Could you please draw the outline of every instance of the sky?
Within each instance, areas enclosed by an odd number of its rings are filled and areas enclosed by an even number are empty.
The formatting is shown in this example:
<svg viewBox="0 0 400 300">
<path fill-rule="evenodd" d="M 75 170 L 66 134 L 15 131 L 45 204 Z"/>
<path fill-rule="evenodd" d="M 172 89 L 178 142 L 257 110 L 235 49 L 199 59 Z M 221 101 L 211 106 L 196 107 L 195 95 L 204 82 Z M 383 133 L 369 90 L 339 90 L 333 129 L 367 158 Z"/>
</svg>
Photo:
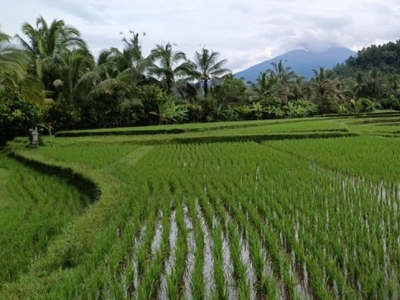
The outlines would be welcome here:
<svg viewBox="0 0 400 300">
<path fill-rule="evenodd" d="M 394 0 L 256 0 L 134 0 L 3 0 L 0 12 L 0 22 L 1 30 L 9 35 L 21 34 L 21 27 L 24 21 L 34 25 L 37 18 L 42 15 L 48 23 L 55 19 L 62 19 L 79 30 L 95 56 L 102 50 L 111 47 L 123 48 L 122 38 L 131 36 L 130 31 L 140 33 L 144 54 L 148 54 L 155 45 L 170 42 L 174 44 L 174 49 L 185 52 L 189 59 L 193 59 L 195 51 L 200 51 L 203 47 L 220 53 L 220 58 L 229 60 L 226 67 L 236 72 L 294 49 L 306 49 L 312 51 L 323 51 L 333 46 L 349 48 L 356 51 L 373 44 L 380 44 L 390 41 L 395 41 L 400 38 L 400 1 Z"/>
</svg>

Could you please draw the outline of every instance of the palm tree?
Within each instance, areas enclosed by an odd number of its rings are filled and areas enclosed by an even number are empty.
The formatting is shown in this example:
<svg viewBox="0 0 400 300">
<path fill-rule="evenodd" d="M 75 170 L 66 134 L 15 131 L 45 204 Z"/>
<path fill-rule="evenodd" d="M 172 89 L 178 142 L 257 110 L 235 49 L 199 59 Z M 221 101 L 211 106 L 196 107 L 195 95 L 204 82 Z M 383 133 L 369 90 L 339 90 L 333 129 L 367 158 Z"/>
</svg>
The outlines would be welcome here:
<svg viewBox="0 0 400 300">
<path fill-rule="evenodd" d="M 292 93 L 295 100 L 298 100 L 303 98 L 304 96 L 305 82 L 305 78 L 301 76 L 297 76 L 291 85 L 292 87 Z"/>
<path fill-rule="evenodd" d="M 110 57 L 116 63 L 118 68 L 121 72 L 127 69 L 131 68 L 139 70 L 144 74 L 147 69 L 151 63 L 150 59 L 143 56 L 142 49 L 141 41 L 139 38 L 139 33 L 135 33 L 134 31 L 129 31 L 133 36 L 129 39 L 124 37 L 122 40 L 124 44 L 123 52 L 116 48 L 110 48 Z"/>
<path fill-rule="evenodd" d="M 138 33 L 131 32 L 134 36 L 130 39 L 123 38 L 124 46 L 122 51 L 116 48 L 111 48 L 100 53 L 96 66 L 90 71 L 84 74 L 80 80 L 79 86 L 89 87 L 89 91 L 86 98 L 88 102 L 86 106 L 86 113 L 91 115 L 96 114 L 93 118 L 104 126 L 117 125 L 119 122 L 117 118 L 135 107 L 139 107 L 143 108 L 143 98 L 141 86 L 151 84 L 158 84 L 158 81 L 148 75 L 148 69 L 151 64 L 150 59 L 143 57 Z"/>
<path fill-rule="evenodd" d="M 396 75 L 392 75 L 388 76 L 387 81 L 387 93 L 389 96 L 392 95 L 397 97 L 399 95 L 400 91 L 400 79 L 399 75 L 395 74 Z"/>
<path fill-rule="evenodd" d="M 72 50 L 78 48 L 87 48 L 86 44 L 80 36 L 79 30 L 74 27 L 65 24 L 64 20 L 53 20 L 49 27 L 44 18 L 41 16 L 36 19 L 36 29 L 30 23 L 24 23 L 22 27 L 23 32 L 29 39 L 30 44 L 18 35 L 15 36 L 21 43 L 25 49 L 29 51 L 33 55 L 43 57 L 48 57 L 64 50 Z"/>
<path fill-rule="evenodd" d="M 367 81 L 367 87 L 369 94 L 369 96 L 375 99 L 376 99 L 381 96 L 382 86 L 382 79 L 381 81 L 382 75 L 378 68 L 375 68 L 370 71 L 369 70 Z"/>
<path fill-rule="evenodd" d="M 53 82 L 54 87 L 59 91 L 60 99 L 71 105 L 80 100 L 83 100 L 87 96 L 88 86 L 87 78 L 85 74 L 93 70 L 94 66 L 94 59 L 90 52 L 86 49 L 78 49 L 66 54 L 61 58 L 60 77 Z"/>
<path fill-rule="evenodd" d="M 248 82 L 249 85 L 250 83 L 250 100 L 254 100 L 258 101 L 263 99 L 264 98 L 273 94 L 273 88 L 277 82 L 277 78 L 270 76 L 265 72 L 261 72 L 258 76 L 256 80 L 256 83 Z"/>
<path fill-rule="evenodd" d="M 353 85 L 353 90 L 354 92 L 356 97 L 365 97 L 367 93 L 367 86 L 365 80 L 364 75 L 362 72 L 358 72 L 355 78 L 355 81 Z"/>
<path fill-rule="evenodd" d="M 138 89 L 136 82 L 136 72 L 131 68 L 120 72 L 113 61 L 105 61 L 100 64 L 95 66 L 93 70 L 85 73 L 73 87 L 72 92 L 78 93 L 78 98 L 82 100 L 79 104 L 82 108 L 83 113 L 87 116 L 86 118 L 96 126 L 102 126 L 106 127 L 119 125 L 122 112 L 133 105 L 133 102 L 138 100 L 136 96 Z M 82 90 L 87 92 L 85 97 L 80 97 Z M 87 65 L 87 62 L 80 62 Z M 138 106 L 142 103 L 136 103 Z"/>
<path fill-rule="evenodd" d="M 23 79 L 26 73 L 26 67 L 29 62 L 29 57 L 24 52 L 10 44 L 10 38 L 11 37 L 0 31 L 0 71 L 3 76 L 7 73 L 12 74 L 19 79 Z"/>
<path fill-rule="evenodd" d="M 91 86 L 91 90 L 88 94 L 88 98 L 95 98 L 104 95 L 110 95 L 118 91 L 120 96 L 133 91 L 138 83 L 142 78 L 137 74 L 137 70 L 132 67 L 124 69 L 120 68 L 118 60 L 122 57 L 118 56 L 125 54 L 112 48 L 111 50 L 105 50 L 100 55 L 97 64 L 92 71 L 87 72 L 82 76 L 81 81 L 87 81 Z"/>
<path fill-rule="evenodd" d="M 222 76 L 226 74 L 232 72 L 228 69 L 223 67 L 227 62 L 227 59 L 219 60 L 220 55 L 218 52 L 210 51 L 208 49 L 202 48 L 202 52 L 195 52 L 195 57 L 194 64 L 195 68 L 192 72 L 193 79 L 200 80 L 202 84 L 204 92 L 204 95 L 207 99 L 209 86 L 210 79 L 217 80 Z"/>
<path fill-rule="evenodd" d="M 108 50 L 103 50 L 100 54 L 96 66 L 93 71 L 85 75 L 85 78 L 93 83 L 93 89 L 90 95 L 95 97 L 104 94 L 110 94 L 118 90 L 120 95 L 124 97 L 129 94 L 132 96 L 140 85 L 149 84 L 156 84 L 159 82 L 150 76 L 148 76 L 149 68 L 153 66 L 150 57 L 144 57 L 142 53 L 142 48 L 138 33 L 130 31 L 133 37 L 129 39 L 123 38 L 124 46 L 122 51 L 117 48 L 111 48 Z"/>
<path fill-rule="evenodd" d="M 59 79 L 65 52 L 69 53 L 76 49 L 87 49 L 86 43 L 80 36 L 80 32 L 74 27 L 65 24 L 64 20 L 53 20 L 50 27 L 42 16 L 36 19 L 36 28 L 28 23 L 24 23 L 22 27 L 23 32 L 28 38 L 27 42 L 20 36 L 16 34 L 16 37 L 24 48 L 30 55 L 33 63 L 32 68 L 35 72 L 38 78 L 41 79 L 46 88 L 50 93 L 53 99 L 56 99 L 58 95 L 54 92 L 53 82 L 57 79 Z"/>
<path fill-rule="evenodd" d="M 292 69 L 291 67 L 286 67 L 282 64 L 284 63 L 280 59 L 278 63 L 274 62 L 270 63 L 273 67 L 273 69 L 268 69 L 267 72 L 270 76 L 275 77 L 277 78 L 278 82 L 283 83 L 287 83 L 291 82 L 296 78 L 296 74 Z"/>
<path fill-rule="evenodd" d="M 44 102 L 45 98 L 43 86 L 38 78 L 28 72 L 28 67 L 30 60 L 30 58 L 25 51 L 16 47 L 10 43 L 10 37 L 2 32 L 0 30 L 0 88 L 13 90 L 19 92 L 25 100 L 38 104 L 42 104 Z"/>
<path fill-rule="evenodd" d="M 109 75 L 129 72 L 130 76 L 132 77 L 133 83 L 137 84 L 144 83 L 152 79 L 148 75 L 147 77 L 148 70 L 151 65 L 151 61 L 149 59 L 142 56 L 139 56 L 127 46 L 121 51 L 116 48 L 111 48 L 110 50 L 103 54 L 104 55 L 108 54 L 104 62 L 101 63 L 102 67 L 108 69 Z M 155 79 L 153 82 L 157 82 Z"/>
<path fill-rule="evenodd" d="M 286 104 L 290 98 L 296 97 L 292 91 L 292 87 L 296 80 L 297 76 L 295 72 L 293 71 L 291 67 L 285 67 L 281 59 L 278 63 L 274 62 L 270 64 L 274 67 L 265 71 L 271 76 L 269 77 L 275 78 L 276 82 L 274 86 L 274 94 L 278 96 L 282 103 Z"/>
<path fill-rule="evenodd" d="M 320 67 L 319 71 L 313 69 L 314 76 L 311 81 L 309 86 L 311 94 L 311 98 L 317 103 L 319 103 L 320 107 L 323 112 L 328 112 L 332 110 L 332 101 L 337 101 L 341 99 L 340 91 L 337 86 L 337 81 L 335 78 L 335 73 L 330 70 L 326 71 L 324 67 Z"/>
<path fill-rule="evenodd" d="M 351 99 L 355 98 L 354 97 L 354 93 L 353 89 L 351 85 L 352 82 L 350 78 L 342 79 L 339 80 L 338 77 L 335 81 L 336 88 L 338 92 L 337 97 L 340 102 L 346 102 L 350 103 Z"/>
<path fill-rule="evenodd" d="M 170 94 L 174 86 L 176 86 L 177 80 L 181 79 L 188 76 L 193 68 L 193 64 L 188 61 L 184 52 L 178 51 L 173 51 L 172 46 L 169 42 L 165 45 L 156 45 L 156 48 L 151 51 L 150 58 L 152 64 L 149 69 L 149 75 L 155 75 L 161 79 L 162 86 L 167 94 Z"/>
</svg>

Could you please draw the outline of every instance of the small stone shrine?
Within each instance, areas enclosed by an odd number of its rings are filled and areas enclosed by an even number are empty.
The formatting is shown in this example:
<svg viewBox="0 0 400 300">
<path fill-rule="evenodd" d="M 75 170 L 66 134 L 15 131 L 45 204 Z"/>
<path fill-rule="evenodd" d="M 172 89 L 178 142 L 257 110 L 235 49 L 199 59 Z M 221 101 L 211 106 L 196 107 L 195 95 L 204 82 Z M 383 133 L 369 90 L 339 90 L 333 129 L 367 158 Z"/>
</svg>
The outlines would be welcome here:
<svg viewBox="0 0 400 300">
<path fill-rule="evenodd" d="M 38 146 L 39 148 L 39 133 L 37 127 L 34 127 L 34 128 L 30 130 L 31 134 L 31 147 L 37 148 Z"/>
</svg>

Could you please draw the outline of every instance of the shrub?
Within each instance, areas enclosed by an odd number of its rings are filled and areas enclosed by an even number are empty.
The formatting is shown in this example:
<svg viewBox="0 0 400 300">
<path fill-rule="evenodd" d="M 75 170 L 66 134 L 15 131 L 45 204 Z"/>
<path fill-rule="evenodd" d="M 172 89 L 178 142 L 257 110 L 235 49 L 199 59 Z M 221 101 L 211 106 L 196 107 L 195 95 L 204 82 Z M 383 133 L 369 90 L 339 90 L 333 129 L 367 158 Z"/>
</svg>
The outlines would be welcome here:
<svg viewBox="0 0 400 300">
<path fill-rule="evenodd" d="M 4 145 L 6 141 L 10 140 L 17 136 L 28 136 L 30 128 L 41 121 L 43 111 L 37 106 L 24 100 L 15 92 L 2 92 L 0 96 L 3 100 L 0 104 L 0 145 Z"/>
</svg>

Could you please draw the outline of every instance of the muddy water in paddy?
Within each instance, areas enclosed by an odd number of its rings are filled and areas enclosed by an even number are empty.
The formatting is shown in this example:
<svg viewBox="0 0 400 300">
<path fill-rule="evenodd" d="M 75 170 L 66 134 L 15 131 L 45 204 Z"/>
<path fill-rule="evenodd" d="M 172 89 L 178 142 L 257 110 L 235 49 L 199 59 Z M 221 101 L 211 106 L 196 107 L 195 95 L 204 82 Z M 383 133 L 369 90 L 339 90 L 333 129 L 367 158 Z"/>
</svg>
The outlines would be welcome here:
<svg viewBox="0 0 400 300">
<path fill-rule="evenodd" d="M 228 290 L 229 299 L 235 299 L 238 297 L 238 293 L 233 275 L 234 275 L 234 270 L 230 251 L 229 238 L 224 234 L 222 234 L 222 255 L 224 267 L 225 279 L 227 284 Z"/>
<path fill-rule="evenodd" d="M 244 266 L 247 266 L 247 271 L 246 276 L 247 274 L 247 280 L 250 285 L 251 295 L 252 299 L 255 299 L 257 294 L 256 291 L 255 287 L 256 281 L 256 277 L 252 264 L 250 256 L 250 254 L 248 241 L 242 234 L 240 238 L 241 252 L 241 260 Z"/>
<path fill-rule="evenodd" d="M 215 289 L 214 277 L 213 274 L 214 264 L 214 260 L 212 251 L 213 243 L 211 235 L 207 227 L 206 222 L 200 208 L 198 201 L 196 201 L 196 208 L 200 222 L 201 227 L 203 232 L 204 240 L 204 263 L 203 274 L 205 286 L 206 294 L 206 298 L 211 298 L 212 293 Z"/>
<path fill-rule="evenodd" d="M 155 229 L 155 233 L 151 244 L 151 254 L 154 255 L 160 248 L 162 237 L 163 230 L 162 223 L 162 218 L 163 214 L 162 211 L 159 211 L 158 215 Z"/>
<path fill-rule="evenodd" d="M 191 284 L 192 276 L 194 270 L 195 254 L 196 247 L 193 229 L 193 224 L 188 212 L 188 208 L 184 205 L 184 220 L 186 228 L 188 232 L 187 243 L 187 247 L 188 251 L 185 263 L 185 268 L 183 277 L 185 290 L 185 296 L 187 300 L 192 300 L 191 288 Z"/>
<path fill-rule="evenodd" d="M 133 291 L 134 291 L 133 296 L 134 299 L 137 299 L 137 291 L 139 282 L 138 273 L 138 262 L 137 251 L 144 239 L 147 229 L 145 224 L 140 230 L 140 234 L 136 237 L 134 238 L 133 245 L 134 250 L 132 262 L 133 266 L 133 282 L 131 283 Z M 130 296 L 131 295 L 133 293 L 129 292 Z"/>
<path fill-rule="evenodd" d="M 167 278 L 171 273 L 171 272 L 174 267 L 176 259 L 176 247 L 178 235 L 178 227 L 176 221 L 176 211 L 174 210 L 171 214 L 169 221 L 170 225 L 169 244 L 170 250 L 170 254 L 165 264 L 165 270 L 163 274 L 161 276 L 159 292 L 159 299 L 167 299 Z"/>
<path fill-rule="evenodd" d="M 198 201 L 196 201 L 195 207 L 204 237 L 204 265 L 203 272 L 206 294 L 206 298 L 211 298 L 215 290 L 214 271 L 213 243 L 211 234 L 199 205 Z M 185 260 L 185 265 L 183 279 L 183 294 L 186 299 L 192 299 L 191 288 L 191 282 L 194 266 L 196 245 L 194 237 L 193 224 L 186 206 L 184 206 L 184 222 L 188 233 L 187 242 L 187 247 L 188 251 Z M 177 241 L 179 232 L 176 220 L 176 212 L 173 210 L 169 219 L 170 227 L 169 240 L 170 254 L 165 261 L 165 266 L 164 271 L 160 276 L 160 285 L 158 291 L 158 299 L 167 299 L 167 279 L 175 265 Z M 232 222 L 237 226 L 240 242 L 240 258 L 241 262 L 247 269 L 247 281 L 249 285 L 251 294 L 251 299 L 261 299 L 260 295 L 257 291 L 257 282 L 255 272 L 253 268 L 249 244 L 246 234 L 239 229 L 238 225 L 228 212 L 226 222 Z M 238 288 L 233 275 L 234 271 L 230 249 L 230 241 L 228 236 L 222 229 L 221 233 L 223 265 L 224 275 L 229 299 L 237 299 L 239 294 Z M 312 299 L 312 294 L 308 288 L 309 283 L 307 270 L 304 264 L 302 270 L 295 270 L 296 261 L 295 254 L 291 253 L 292 257 L 289 271 L 296 284 L 297 293 L 301 299 Z M 135 238 L 133 242 L 134 249 L 133 258 L 133 293 L 130 294 L 137 299 L 137 290 L 139 283 L 138 272 L 137 251 L 146 236 L 146 226 L 142 226 L 140 233 Z M 150 248 L 152 256 L 159 251 L 163 232 L 162 223 L 162 218 L 163 214 L 160 210 L 157 216 Z M 272 265 L 265 247 L 265 241 L 261 241 L 264 245 L 261 249 L 262 255 L 265 259 L 264 276 L 274 277 Z M 278 294 L 279 299 L 287 299 L 287 294 L 283 282 L 278 279 Z M 213 220 L 214 226 L 222 222 L 214 215 Z"/>
</svg>

